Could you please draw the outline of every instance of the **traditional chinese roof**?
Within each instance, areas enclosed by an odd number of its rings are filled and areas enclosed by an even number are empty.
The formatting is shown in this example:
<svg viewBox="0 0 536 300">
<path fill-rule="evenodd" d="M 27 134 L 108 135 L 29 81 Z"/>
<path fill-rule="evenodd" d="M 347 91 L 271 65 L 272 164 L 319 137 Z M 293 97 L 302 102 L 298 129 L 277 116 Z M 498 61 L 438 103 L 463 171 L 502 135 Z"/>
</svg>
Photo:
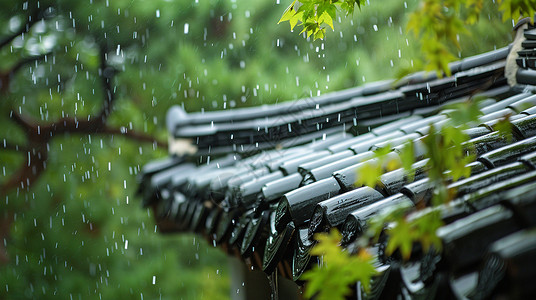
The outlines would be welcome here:
<svg viewBox="0 0 536 300">
<path fill-rule="evenodd" d="M 456 196 L 453 201 L 435 208 L 440 211 L 444 224 L 437 233 L 443 244 L 441 255 L 424 254 L 417 259 L 402 263 L 401 258 L 385 256 L 385 240 L 371 249 L 378 258 L 376 267 L 380 274 L 373 279 L 371 291 L 367 293 L 357 284 L 355 291 L 362 300 L 393 296 L 435 298 L 486 298 L 493 294 L 515 299 L 536 294 L 532 281 L 536 276 L 536 53 L 536 29 L 528 28 L 522 32 L 521 48 L 511 52 L 512 46 L 462 60 L 449 65 L 453 76 L 438 78 L 433 74 L 415 73 L 399 81 L 388 80 L 350 89 L 275 105 L 201 113 L 186 113 L 179 107 L 170 108 L 167 123 L 171 138 L 179 145 L 187 145 L 188 151 L 173 150 L 169 157 L 146 165 L 140 177 L 140 187 L 144 205 L 152 208 L 161 232 L 196 232 L 253 267 L 269 273 L 275 272 L 298 282 L 302 273 L 317 261 L 308 254 L 314 243 L 313 234 L 336 226 L 343 234 L 342 245 L 352 252 L 356 247 L 354 241 L 363 233 L 371 217 L 394 205 L 405 205 L 411 209 L 417 203 L 430 201 L 433 189 L 424 170 L 426 162 L 422 138 L 427 135 L 431 124 L 436 128 L 443 126 L 451 116 L 445 104 L 459 102 L 478 95 L 486 100 L 479 102 L 483 115 L 465 131 L 475 148 L 477 160 L 470 164 L 471 175 L 446 187 Z M 415 176 L 409 176 L 403 168 L 383 174 L 375 188 L 355 185 L 361 165 L 374 157 L 374 150 L 390 145 L 392 149 L 388 156 L 399 157 L 402 144 L 409 140 L 414 144 Z M 509 86 L 504 74 L 507 57 L 515 60 L 515 86 Z M 511 139 L 498 131 L 497 124 L 506 117 L 512 128 Z"/>
</svg>

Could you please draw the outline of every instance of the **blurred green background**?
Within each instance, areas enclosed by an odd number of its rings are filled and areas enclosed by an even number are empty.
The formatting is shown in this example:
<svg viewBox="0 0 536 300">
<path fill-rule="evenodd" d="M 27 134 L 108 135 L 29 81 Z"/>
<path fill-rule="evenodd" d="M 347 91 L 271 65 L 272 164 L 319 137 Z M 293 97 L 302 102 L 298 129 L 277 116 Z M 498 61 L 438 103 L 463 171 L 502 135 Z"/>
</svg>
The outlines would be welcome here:
<svg viewBox="0 0 536 300">
<path fill-rule="evenodd" d="M 406 34 L 405 26 L 409 13 L 418 5 L 417 1 L 375 0 L 352 16 L 342 17 L 324 41 L 309 42 L 296 32 L 290 32 L 288 24 L 276 25 L 288 3 L 270 0 L 84 0 L 28 1 L 0 0 L 0 41 L 18 31 L 34 9 L 52 8 L 47 19 L 34 25 L 29 33 L 15 39 L 0 49 L 0 75 L 4 75 L 19 62 L 49 52 L 46 60 L 28 62 L 11 76 L 8 85 L 4 79 L 0 98 L 0 145 L 8 143 L 25 145 L 25 135 L 9 116 L 12 108 L 43 122 L 56 120 L 65 115 L 84 118 L 99 111 L 103 102 L 102 89 L 98 76 L 99 44 L 109 48 L 108 62 L 119 71 L 113 82 L 117 98 L 109 124 L 141 132 L 165 140 L 165 112 L 173 104 L 181 105 L 188 111 L 213 110 L 274 103 L 351 87 L 377 80 L 395 77 L 398 68 L 410 65 L 412 58 L 419 57 L 419 46 L 414 37 Z M 228 262 L 225 254 L 198 237 L 186 234 L 162 235 L 157 232 L 150 212 L 141 208 L 140 199 L 135 195 L 137 174 L 146 162 L 166 155 L 166 150 L 117 135 L 61 135 L 50 141 L 46 170 L 29 190 L 21 188 L 0 194 L 0 217 L 13 220 L 1 241 L 8 254 L 7 261 L 0 263 L 0 299 L 222 299 L 230 296 Z M 480 22 L 470 28 L 471 36 L 460 36 L 464 48 L 458 56 L 463 57 L 505 46 L 511 41 L 511 23 L 502 23 L 495 7 L 490 0 Z M 9 180 L 25 158 L 25 151 L 8 151 L 0 146 L 0 182 Z"/>
</svg>

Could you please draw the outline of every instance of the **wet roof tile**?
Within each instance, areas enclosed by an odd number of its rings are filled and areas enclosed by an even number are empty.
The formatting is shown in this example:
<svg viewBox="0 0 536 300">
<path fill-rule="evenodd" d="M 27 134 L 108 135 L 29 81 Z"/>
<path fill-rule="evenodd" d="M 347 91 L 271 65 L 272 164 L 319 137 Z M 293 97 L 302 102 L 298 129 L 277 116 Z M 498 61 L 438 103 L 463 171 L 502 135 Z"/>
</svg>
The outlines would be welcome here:
<svg viewBox="0 0 536 300">
<path fill-rule="evenodd" d="M 468 151 L 477 155 L 477 161 L 468 165 L 472 175 L 447 186 L 455 200 L 432 209 L 439 210 L 445 225 L 438 231 L 444 250 L 441 256 L 427 256 L 420 252 L 422 257 L 395 268 L 396 252 L 389 260 L 385 256 L 385 241 L 371 248 L 378 257 L 376 265 L 379 275 L 371 282 L 372 290 L 367 293 L 358 284 L 355 294 L 385 296 L 387 286 L 396 287 L 392 293 L 433 297 L 437 293 L 460 296 L 488 295 L 498 287 L 485 282 L 486 271 L 493 260 L 504 262 L 507 267 L 499 270 L 505 279 L 533 278 L 530 269 L 519 275 L 512 270 L 521 266 L 524 258 L 536 256 L 534 242 L 523 241 L 524 237 L 533 237 L 536 224 L 536 92 L 536 73 L 533 69 L 535 29 L 525 31 L 524 49 L 518 53 L 517 86 L 508 87 L 504 75 L 504 60 L 511 48 L 507 47 L 450 64 L 453 76 L 439 79 L 433 74 L 415 73 L 396 83 L 389 80 L 324 95 L 271 106 L 202 113 L 187 113 L 174 106 L 168 114 L 168 127 L 174 138 L 191 138 L 199 152 L 188 157 L 171 157 L 144 166 L 139 179 L 144 205 L 154 207 L 157 224 L 162 231 L 191 231 L 206 235 L 214 244 L 236 249 L 252 266 L 270 273 L 275 271 L 296 281 L 317 260 L 308 254 L 314 244 L 313 233 L 339 227 L 343 235 L 342 244 L 350 251 L 356 247 L 354 240 L 362 234 L 372 216 L 400 205 L 411 208 L 431 201 L 433 187 L 426 175 L 427 164 L 421 138 L 428 134 L 430 124 L 440 128 L 450 119 L 450 112 L 442 104 L 463 101 L 478 91 L 485 100 L 480 102 L 483 116 L 465 132 L 472 139 L 466 145 Z M 355 186 L 359 167 L 374 157 L 374 150 L 388 145 L 393 149 L 388 155 L 397 159 L 405 140 L 411 140 L 415 149 L 414 175 L 400 168 L 382 175 L 376 188 Z M 506 136 L 496 128 L 505 119 L 512 125 L 513 136 Z M 448 284 L 438 285 L 431 278 L 441 278 Z M 530 294 L 531 290 L 519 286 L 519 290 Z"/>
</svg>

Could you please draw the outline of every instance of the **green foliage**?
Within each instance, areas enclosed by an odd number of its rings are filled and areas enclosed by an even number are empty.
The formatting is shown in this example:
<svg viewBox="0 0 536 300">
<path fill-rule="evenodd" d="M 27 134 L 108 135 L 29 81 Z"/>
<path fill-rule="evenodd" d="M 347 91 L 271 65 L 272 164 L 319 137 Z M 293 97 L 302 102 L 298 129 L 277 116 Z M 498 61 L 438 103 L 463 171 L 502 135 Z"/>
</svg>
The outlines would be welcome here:
<svg viewBox="0 0 536 300">
<path fill-rule="evenodd" d="M 288 21 L 292 32 L 299 21 L 299 26 L 304 27 L 300 33 L 306 33 L 307 39 L 312 35 L 314 40 L 321 39 L 325 37 L 327 26 L 333 30 L 334 30 L 333 21 L 336 19 L 337 7 L 343 11 L 348 15 L 354 12 L 355 6 L 359 8 L 366 3 L 364 0 L 302 0 L 300 1 L 294 0 L 284 12 L 278 23 Z"/>
<path fill-rule="evenodd" d="M 509 19 L 517 20 L 521 17 L 530 17 L 533 23 L 534 21 L 534 16 L 536 12 L 536 0 L 498 0 L 500 9 L 503 13 L 503 20 L 505 21 Z"/>
<path fill-rule="evenodd" d="M 470 33 L 466 29 L 466 24 L 474 24 L 480 20 L 480 15 L 484 8 L 484 0 L 471 0 L 467 1 L 455 0 L 422 0 L 421 6 L 412 14 L 408 23 L 407 29 L 415 34 L 415 37 L 422 41 L 422 51 L 425 57 L 425 70 L 431 71 L 435 70 L 440 77 L 443 73 L 450 77 L 451 72 L 448 67 L 448 63 L 456 59 L 451 49 L 447 44 L 455 46 L 457 51 L 460 51 L 461 47 L 458 36 Z M 510 19 L 517 20 L 523 15 L 533 18 L 535 11 L 536 1 L 532 0 L 516 0 L 510 1 L 500 1 L 499 9 L 503 14 L 503 21 Z"/>
<path fill-rule="evenodd" d="M 402 166 L 406 172 L 408 179 L 408 180 L 412 181 L 415 175 L 415 172 L 412 165 L 414 161 L 414 145 L 412 141 L 408 141 L 403 146 L 399 156 L 402 164 Z"/>
<path fill-rule="evenodd" d="M 443 225 L 438 210 L 429 209 L 421 210 L 418 214 L 408 215 L 408 207 L 402 206 L 392 208 L 386 212 L 370 220 L 366 238 L 372 238 L 372 242 L 377 242 L 381 232 L 385 230 L 389 237 L 386 249 L 386 254 L 391 255 L 398 250 L 405 261 L 410 258 L 414 243 L 420 243 L 425 251 L 431 250 L 433 245 L 434 251 L 441 251 L 441 240 L 436 236 L 436 230 Z"/>
<path fill-rule="evenodd" d="M 480 16 L 486 9 L 484 0 L 421 0 L 419 6 L 410 16 L 407 26 L 407 30 L 414 33 L 415 39 L 421 43 L 421 51 L 424 56 L 424 63 L 417 59 L 413 59 L 410 64 L 402 65 L 398 72 L 398 78 L 416 70 L 436 71 L 437 75 L 441 77 L 445 73 L 448 77 L 452 74 L 447 64 L 457 59 L 453 51 L 461 52 L 460 36 L 466 35 L 471 36 L 466 26 L 474 24 L 480 21 Z M 300 1 L 294 0 L 284 12 L 279 22 L 290 21 L 291 32 L 298 23 L 304 28 L 300 33 L 305 32 L 307 37 L 313 36 L 314 40 L 324 38 L 326 34 L 326 28 L 330 27 L 333 31 L 333 22 L 336 16 L 337 6 L 348 15 L 354 12 L 356 6 L 360 9 L 366 2 L 362 0 L 308 0 Z M 536 9 L 536 0 L 500 0 L 499 9 L 502 13 L 504 22 L 509 19 L 517 20 L 522 16 L 528 16 L 533 19 Z"/>
<path fill-rule="evenodd" d="M 466 22 L 469 24 L 473 24 L 479 21 L 480 17 L 480 14 L 483 9 L 484 5 L 484 0 L 467 0 L 465 4 L 466 9 L 467 11 Z"/>
<path fill-rule="evenodd" d="M 397 169 L 401 166 L 401 161 L 395 157 L 389 157 L 392 147 L 389 145 L 375 150 L 374 157 L 371 159 L 363 163 L 362 167 L 359 170 L 358 174 L 356 178 L 355 186 L 361 186 L 366 185 L 374 188 L 376 185 L 379 178 L 384 172 L 388 172 Z"/>
<path fill-rule="evenodd" d="M 510 122 L 510 115 L 506 115 L 501 119 L 498 122 L 495 126 L 496 130 L 504 137 L 506 138 L 507 142 L 511 142 L 513 138 L 512 131 L 512 125 Z"/>
<path fill-rule="evenodd" d="M 458 34 L 466 32 L 464 24 L 458 16 L 459 12 L 459 1 L 423 0 L 420 7 L 416 11 L 411 14 L 407 27 L 408 31 L 412 31 L 417 39 L 422 40 L 422 49 L 426 61 L 425 70 L 431 71 L 436 70 L 439 77 L 443 71 L 449 77 L 451 73 L 448 67 L 448 63 L 455 60 L 455 56 L 451 54 L 445 43 L 449 43 L 456 46 L 459 50 L 460 46 L 458 39 Z"/>
<path fill-rule="evenodd" d="M 467 144 L 468 137 L 463 130 L 475 123 L 482 114 L 479 108 L 479 99 L 477 98 L 447 106 L 444 111 L 449 117 L 449 122 L 437 130 L 431 124 L 428 135 L 423 138 L 428 160 L 427 167 L 428 175 L 432 185 L 436 186 L 431 205 L 436 206 L 452 200 L 446 187 L 448 181 L 470 176 L 470 170 L 466 165 L 475 159 L 470 150 L 471 146 Z M 368 232 L 362 238 L 361 245 L 367 245 L 370 241 L 377 242 L 381 232 L 385 230 L 388 237 L 387 245 L 385 251 L 388 256 L 398 251 L 404 260 L 409 259 L 414 245 L 419 242 L 425 251 L 441 251 L 441 240 L 437 236 L 436 231 L 443 225 L 439 210 L 431 209 L 422 210 L 415 214 L 408 215 L 409 207 L 396 207 L 383 214 L 372 219 L 369 223 Z M 399 156 L 402 161 L 389 159 L 390 145 L 377 149 L 373 158 L 362 165 L 358 171 L 356 186 L 367 185 L 375 188 L 378 179 L 384 172 L 402 167 L 407 171 L 409 179 L 414 176 L 412 165 L 414 161 L 414 146 L 412 141 L 408 141 L 402 148 Z M 326 284 L 327 278 L 338 278 L 342 273 L 336 269 L 329 269 L 329 262 L 326 268 L 317 267 L 311 272 L 304 274 L 304 279 L 310 280 L 305 296 L 310 297 L 320 291 L 319 298 L 326 297 L 336 291 L 341 291 L 341 298 L 348 290 L 344 288 L 349 282 L 340 282 L 341 286 Z M 339 237 L 332 233 L 329 237 L 321 238 L 321 242 L 313 248 L 314 254 L 324 254 L 324 258 L 338 255 L 345 258 L 337 247 Z M 417 207 L 421 209 L 429 205 L 428 203 L 417 203 Z M 363 282 L 368 278 L 354 278 Z M 366 268 L 372 268 L 371 260 Z"/>
<path fill-rule="evenodd" d="M 318 242 L 311 251 L 312 255 L 319 256 L 322 266 L 316 265 L 310 270 L 303 274 L 303 279 L 308 281 L 304 296 L 310 298 L 316 295 L 315 299 L 324 300 L 337 300 L 342 299 L 350 293 L 350 284 L 360 281 L 366 290 L 369 288 L 369 283 L 371 278 L 376 272 L 372 264 L 372 256 L 365 250 L 360 251 L 358 255 L 351 255 L 346 252 L 341 250 L 339 246 L 341 236 L 337 229 L 333 229 L 328 233 L 322 233 L 314 235 Z"/>
<path fill-rule="evenodd" d="M 470 176 L 470 170 L 466 165 L 475 160 L 470 150 L 471 146 L 467 144 L 469 137 L 463 132 L 470 124 L 474 124 L 482 113 L 479 109 L 478 99 L 470 99 L 463 102 L 450 105 L 446 107 L 446 112 L 449 116 L 449 122 L 438 130 L 432 125 L 427 136 L 423 138 L 428 160 L 427 167 L 429 180 L 435 189 L 432 199 L 432 206 L 436 206 L 450 201 L 452 197 L 446 188 L 447 182 Z M 389 236 L 386 252 L 389 256 L 398 249 L 404 259 L 409 259 L 411 252 L 414 243 L 420 243 L 426 251 L 432 246 L 436 250 L 441 250 L 441 244 L 435 232 L 442 224 L 438 210 L 427 210 L 408 218 L 407 213 L 407 208 L 398 208 L 375 219 L 371 222 L 370 229 L 374 233 L 368 235 L 377 237 L 384 228 L 384 224 L 390 223 L 386 230 Z M 405 153 L 402 157 L 402 161 L 406 166 L 410 163 L 403 161 L 408 160 L 412 161 L 413 156 Z M 421 208 L 430 205 L 425 203 L 416 203 Z"/>
</svg>

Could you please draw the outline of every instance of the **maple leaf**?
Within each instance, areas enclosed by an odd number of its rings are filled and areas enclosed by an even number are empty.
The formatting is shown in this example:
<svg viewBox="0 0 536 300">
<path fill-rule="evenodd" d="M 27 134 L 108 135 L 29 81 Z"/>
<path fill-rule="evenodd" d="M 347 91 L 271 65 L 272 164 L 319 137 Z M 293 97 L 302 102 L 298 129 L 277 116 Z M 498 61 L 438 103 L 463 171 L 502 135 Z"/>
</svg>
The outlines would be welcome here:
<svg viewBox="0 0 536 300">
<path fill-rule="evenodd" d="M 414 233 L 409 224 L 405 219 L 400 219 L 388 230 L 389 236 L 388 243 L 386 249 L 386 254 L 391 255 L 395 250 L 399 249 L 402 256 L 405 260 L 409 259 L 411 253 Z"/>
</svg>

